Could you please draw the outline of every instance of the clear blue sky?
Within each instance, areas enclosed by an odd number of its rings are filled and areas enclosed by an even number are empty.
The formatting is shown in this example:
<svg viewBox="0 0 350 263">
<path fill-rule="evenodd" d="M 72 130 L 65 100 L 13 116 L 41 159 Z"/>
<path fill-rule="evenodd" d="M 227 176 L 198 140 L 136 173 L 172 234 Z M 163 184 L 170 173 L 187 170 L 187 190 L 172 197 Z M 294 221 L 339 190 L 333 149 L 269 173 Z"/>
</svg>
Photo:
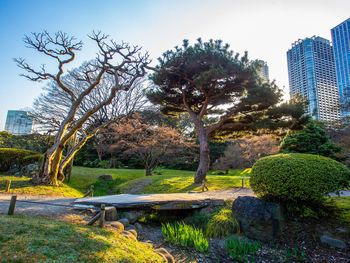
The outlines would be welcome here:
<svg viewBox="0 0 350 263">
<path fill-rule="evenodd" d="M 270 68 L 270 77 L 276 80 L 281 87 L 285 86 L 288 93 L 288 80 L 286 60 L 286 52 L 293 42 L 299 39 L 314 35 L 318 35 L 330 39 L 330 29 L 341 22 L 350 17 L 350 0 L 263 0 L 155 0 L 56 0 L 0 0 L 0 130 L 4 128 L 7 109 L 19 109 L 31 106 L 34 98 L 38 96 L 45 83 L 37 83 L 31 82 L 19 76 L 21 72 L 12 59 L 16 57 L 24 57 L 35 66 L 48 62 L 32 50 L 25 48 L 22 40 L 24 35 L 33 32 L 39 32 L 45 29 L 51 32 L 61 30 L 83 40 L 84 46 L 75 63 L 76 67 L 83 61 L 93 57 L 96 50 L 86 36 L 95 29 L 104 31 L 118 41 L 122 40 L 143 46 L 150 54 L 154 61 L 164 51 L 182 43 L 182 39 L 186 38 L 192 41 L 201 36 L 205 40 L 211 38 L 219 38 L 230 44 L 232 49 L 237 52 L 248 51 L 252 59 L 260 58 L 267 61 Z"/>
</svg>

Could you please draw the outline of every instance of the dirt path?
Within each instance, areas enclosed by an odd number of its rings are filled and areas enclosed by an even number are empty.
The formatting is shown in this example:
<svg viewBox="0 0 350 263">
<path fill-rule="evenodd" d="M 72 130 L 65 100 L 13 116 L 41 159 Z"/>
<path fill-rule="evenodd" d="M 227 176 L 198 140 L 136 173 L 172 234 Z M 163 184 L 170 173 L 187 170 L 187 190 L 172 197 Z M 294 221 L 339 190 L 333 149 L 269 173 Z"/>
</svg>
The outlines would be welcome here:
<svg viewBox="0 0 350 263">
<path fill-rule="evenodd" d="M 18 195 L 17 198 L 18 202 L 16 203 L 15 214 L 31 215 L 42 216 L 47 216 L 52 217 L 75 213 L 72 207 L 66 207 L 72 204 L 75 199 L 76 198 L 53 197 L 40 196 L 36 196 Z M 5 214 L 8 212 L 9 200 L 11 199 L 11 195 L 5 194 L 0 194 L 0 213 Z M 49 205 L 20 202 L 21 201 L 29 201 L 45 203 L 57 204 L 62 206 L 53 206 Z"/>
</svg>

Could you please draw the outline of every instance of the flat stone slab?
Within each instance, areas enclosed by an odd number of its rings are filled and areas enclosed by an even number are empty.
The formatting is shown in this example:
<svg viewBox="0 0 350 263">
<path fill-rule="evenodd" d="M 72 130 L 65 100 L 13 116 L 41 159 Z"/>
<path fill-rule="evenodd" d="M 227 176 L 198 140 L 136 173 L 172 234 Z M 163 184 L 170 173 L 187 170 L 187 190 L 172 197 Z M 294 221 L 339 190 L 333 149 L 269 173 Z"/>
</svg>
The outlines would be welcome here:
<svg viewBox="0 0 350 263">
<path fill-rule="evenodd" d="M 203 207 L 207 206 L 211 204 L 223 204 L 225 199 L 221 198 L 209 197 L 207 195 L 199 193 L 176 193 L 172 194 L 144 194 L 140 195 L 126 194 L 113 195 L 78 199 L 73 203 L 78 204 L 99 206 L 104 203 L 107 206 L 113 206 L 117 208 L 142 208 L 146 209 L 149 208 L 159 210 L 171 210 L 194 209 Z"/>
</svg>

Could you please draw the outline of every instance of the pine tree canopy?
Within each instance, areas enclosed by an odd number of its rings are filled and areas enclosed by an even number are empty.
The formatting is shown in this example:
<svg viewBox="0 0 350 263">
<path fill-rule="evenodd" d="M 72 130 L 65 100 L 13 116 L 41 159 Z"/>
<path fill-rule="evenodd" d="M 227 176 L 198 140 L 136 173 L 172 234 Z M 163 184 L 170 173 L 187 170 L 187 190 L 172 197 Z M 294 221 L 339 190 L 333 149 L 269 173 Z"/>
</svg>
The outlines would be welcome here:
<svg viewBox="0 0 350 263">
<path fill-rule="evenodd" d="M 209 117 L 213 120 L 205 125 L 210 135 L 219 130 L 226 130 L 237 131 L 267 126 L 271 127 L 282 120 L 289 125 L 293 118 L 300 118 L 304 111 L 299 112 L 285 104 L 281 107 L 276 106 L 281 102 L 282 92 L 275 83 L 263 80 L 259 74 L 260 66 L 257 61 L 249 61 L 247 52 L 242 56 L 231 51 L 228 44 L 223 44 L 221 40 L 211 40 L 206 43 L 200 39 L 193 45 L 189 45 L 188 41 L 184 39 L 182 47 L 177 47 L 164 53 L 155 69 L 155 73 L 151 77 L 155 85 L 148 91 L 148 97 L 153 103 L 161 106 L 163 114 L 175 115 L 181 112 L 188 112 L 193 120 L 203 121 Z M 285 118 L 287 114 L 290 118 Z"/>
</svg>

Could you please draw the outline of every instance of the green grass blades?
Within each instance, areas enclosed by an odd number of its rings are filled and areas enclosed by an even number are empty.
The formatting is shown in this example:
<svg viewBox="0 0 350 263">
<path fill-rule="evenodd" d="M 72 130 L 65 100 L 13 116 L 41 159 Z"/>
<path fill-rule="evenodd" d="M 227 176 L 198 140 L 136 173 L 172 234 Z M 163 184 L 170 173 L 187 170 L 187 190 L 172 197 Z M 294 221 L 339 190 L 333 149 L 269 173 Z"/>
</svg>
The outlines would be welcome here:
<svg viewBox="0 0 350 263">
<path fill-rule="evenodd" d="M 55 220 L 49 220 L 40 217 L 26 216 L 12 216 L 0 215 L 0 262 L 21 262 L 30 263 L 59 262 L 73 262 L 82 263 L 87 262 L 91 263 L 108 262 L 142 263 L 147 262 L 165 262 L 162 258 L 154 252 L 152 246 L 138 241 L 126 238 L 116 231 L 109 229 L 103 229 L 96 227 L 89 227 L 66 222 L 62 222 Z"/>
<path fill-rule="evenodd" d="M 230 237 L 226 239 L 226 241 L 225 246 L 228 253 L 232 259 L 242 262 L 254 262 L 254 257 L 257 251 L 261 248 L 261 244 L 258 242 L 254 242 L 243 239 L 236 236 L 230 236 Z"/>
<path fill-rule="evenodd" d="M 239 224 L 237 220 L 233 217 L 231 208 L 227 208 L 225 207 L 220 210 L 215 214 L 212 216 L 207 225 L 206 232 L 207 236 L 215 238 L 220 237 L 225 237 L 234 234 L 239 233 Z"/>
<path fill-rule="evenodd" d="M 208 240 L 204 236 L 202 230 L 191 226 L 182 222 L 180 223 L 176 223 L 172 224 L 170 223 L 162 224 L 162 232 L 166 240 L 171 243 L 177 245 L 184 247 L 194 247 L 197 251 L 202 252 L 207 252 L 209 245 Z"/>
</svg>

